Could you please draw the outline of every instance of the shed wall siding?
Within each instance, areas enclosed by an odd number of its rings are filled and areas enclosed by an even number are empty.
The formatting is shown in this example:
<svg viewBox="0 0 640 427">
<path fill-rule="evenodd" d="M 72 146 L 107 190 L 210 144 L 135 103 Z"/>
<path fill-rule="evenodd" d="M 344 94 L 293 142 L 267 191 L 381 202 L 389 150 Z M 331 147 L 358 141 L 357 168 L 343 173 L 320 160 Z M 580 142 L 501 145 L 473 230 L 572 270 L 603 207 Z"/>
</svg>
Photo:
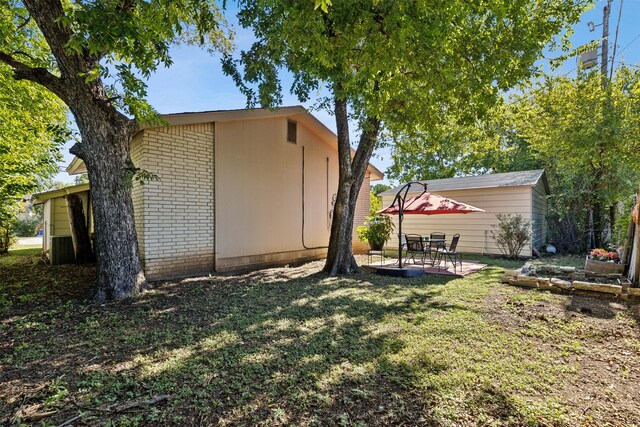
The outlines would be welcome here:
<svg viewBox="0 0 640 427">
<path fill-rule="evenodd" d="M 437 194 L 483 209 L 487 212 L 463 214 L 429 215 L 404 215 L 403 234 L 414 234 L 427 235 L 432 232 L 446 232 L 448 243 L 455 232 L 461 235 L 458 245 L 458 251 L 466 253 L 478 253 L 501 254 L 500 250 L 496 246 L 491 234 L 492 226 L 497 223 L 496 215 L 501 213 L 508 214 L 520 214 L 526 219 L 531 220 L 532 191 L 530 187 L 520 187 L 496 188 L 487 189 L 439 191 Z M 395 227 L 391 240 L 387 244 L 388 249 L 398 248 L 398 219 L 397 215 L 392 215 Z M 388 207 L 393 201 L 394 195 L 384 195 L 383 200 L 383 207 Z M 531 256 L 531 246 L 527 245 L 522 251 L 522 255 Z"/>
<path fill-rule="evenodd" d="M 323 247 L 329 243 L 331 201 L 337 190 L 338 167 L 336 150 L 301 123 L 297 124 L 297 144 L 287 143 L 287 118 L 273 118 L 268 119 L 222 122 L 216 124 L 216 165 L 215 169 L 216 225 L 216 270 L 223 271 L 274 264 L 278 264 L 322 257 L 327 251 Z M 304 233 L 303 228 L 302 172 L 303 147 L 304 147 Z"/>
<path fill-rule="evenodd" d="M 193 125 L 175 126 L 168 128 L 145 129 L 141 141 L 134 145 L 133 153 L 138 166 L 158 175 L 160 180 L 147 182 L 143 188 L 134 189 L 133 197 L 137 226 L 142 258 L 146 276 L 151 280 L 167 277 L 209 272 L 214 269 L 213 177 L 214 135 L 213 122 Z"/>
<path fill-rule="evenodd" d="M 547 192 L 541 179 L 536 186 L 532 188 L 532 227 L 533 235 L 532 240 L 534 248 L 539 249 L 546 242 L 547 226 L 546 216 L 547 214 Z"/>
<path fill-rule="evenodd" d="M 50 247 L 50 241 L 52 218 L 52 209 L 51 209 L 53 202 L 50 198 L 49 200 L 45 201 L 43 209 L 43 220 L 44 226 L 43 241 L 43 250 L 46 255 Z"/>
<path fill-rule="evenodd" d="M 44 216 L 45 228 L 43 240 L 43 251 L 51 250 L 51 237 L 56 236 L 71 236 L 71 231 L 69 221 L 67 204 L 65 196 L 61 196 L 47 200 L 44 205 Z M 84 216 L 87 217 L 90 208 L 88 190 L 83 192 L 73 193 L 79 196 L 82 202 Z M 89 233 L 92 233 L 93 229 L 91 222 L 89 224 Z M 51 253 L 46 255 L 51 260 Z M 91 221 L 90 213 L 89 217 Z"/>
</svg>

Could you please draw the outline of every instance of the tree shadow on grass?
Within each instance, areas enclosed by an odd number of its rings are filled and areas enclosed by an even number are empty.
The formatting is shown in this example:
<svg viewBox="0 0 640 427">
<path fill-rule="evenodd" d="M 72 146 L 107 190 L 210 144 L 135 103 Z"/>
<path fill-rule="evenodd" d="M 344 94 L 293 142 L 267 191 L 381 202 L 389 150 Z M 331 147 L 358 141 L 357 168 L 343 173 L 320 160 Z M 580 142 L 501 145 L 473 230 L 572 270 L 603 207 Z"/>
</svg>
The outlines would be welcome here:
<svg viewBox="0 0 640 427">
<path fill-rule="evenodd" d="M 418 356 L 416 363 L 408 363 L 403 356 L 409 344 L 404 330 L 419 316 L 439 316 L 444 313 L 471 310 L 466 306 L 442 299 L 443 285 L 455 278 L 440 277 L 400 280 L 365 274 L 340 279 L 300 269 L 271 269 L 233 277 L 200 278 L 159 284 L 151 293 L 101 307 L 71 307 L 40 314 L 10 327 L 14 342 L 5 346 L 8 356 L 2 361 L 9 369 L 3 379 L 5 391 L 0 394 L 6 403 L 0 413 L 0 420 L 10 417 L 27 404 L 40 411 L 51 407 L 50 387 L 33 395 L 25 388 L 10 397 L 27 379 L 32 385 L 61 378 L 68 395 L 53 406 L 59 411 L 50 419 L 59 423 L 81 412 L 71 399 L 89 408 L 104 408 L 115 402 L 126 402 L 141 396 L 170 394 L 173 398 L 163 406 L 135 414 L 87 412 L 88 416 L 100 415 L 100 422 L 125 416 L 138 423 L 257 425 L 318 424 L 433 425 L 433 400 L 418 380 L 418 372 L 437 374 L 450 368 L 449 361 Z"/>
</svg>

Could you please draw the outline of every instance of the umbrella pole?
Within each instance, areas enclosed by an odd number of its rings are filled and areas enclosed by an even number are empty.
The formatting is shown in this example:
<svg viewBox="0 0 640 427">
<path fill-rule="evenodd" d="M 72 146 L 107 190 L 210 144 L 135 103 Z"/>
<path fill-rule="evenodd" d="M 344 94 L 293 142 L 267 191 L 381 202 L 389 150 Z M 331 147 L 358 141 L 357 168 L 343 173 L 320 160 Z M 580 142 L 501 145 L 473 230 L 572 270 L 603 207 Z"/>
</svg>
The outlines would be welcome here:
<svg viewBox="0 0 640 427">
<path fill-rule="evenodd" d="M 399 218 L 399 268 L 402 268 L 402 230 L 403 210 L 403 203 L 400 203 Z"/>
<path fill-rule="evenodd" d="M 403 186 L 397 193 L 391 206 L 392 208 L 397 202 L 398 207 L 399 217 L 399 243 L 398 247 L 399 251 L 398 257 L 399 261 L 399 268 L 402 269 L 402 224 L 404 212 L 404 207 L 407 195 L 412 184 L 416 184 L 421 186 L 424 188 L 423 193 L 427 191 L 427 184 L 425 183 L 415 181 L 411 181 Z"/>
</svg>

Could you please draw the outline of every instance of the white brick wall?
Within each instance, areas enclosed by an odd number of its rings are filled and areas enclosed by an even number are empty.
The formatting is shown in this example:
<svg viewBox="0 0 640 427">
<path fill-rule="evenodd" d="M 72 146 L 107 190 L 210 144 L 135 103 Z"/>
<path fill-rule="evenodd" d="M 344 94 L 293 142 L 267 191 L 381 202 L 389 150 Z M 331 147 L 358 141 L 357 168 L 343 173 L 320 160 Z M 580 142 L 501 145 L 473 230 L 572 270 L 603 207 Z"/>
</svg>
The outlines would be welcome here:
<svg viewBox="0 0 640 427">
<path fill-rule="evenodd" d="M 151 280 L 158 278 L 212 271 L 214 266 L 214 170 L 214 123 L 193 124 L 167 128 L 145 129 L 132 143 L 132 158 L 135 165 L 158 175 L 161 180 L 148 182 L 144 186 L 136 185 L 133 190 L 134 208 L 142 258 L 147 278 Z"/>
<path fill-rule="evenodd" d="M 365 253 L 369 248 L 369 244 L 359 240 L 356 233 L 357 227 L 364 224 L 366 217 L 370 215 L 370 173 L 366 171 L 366 175 L 359 192 L 354 217 L 354 221 L 352 235 L 352 244 L 354 253 Z"/>
</svg>

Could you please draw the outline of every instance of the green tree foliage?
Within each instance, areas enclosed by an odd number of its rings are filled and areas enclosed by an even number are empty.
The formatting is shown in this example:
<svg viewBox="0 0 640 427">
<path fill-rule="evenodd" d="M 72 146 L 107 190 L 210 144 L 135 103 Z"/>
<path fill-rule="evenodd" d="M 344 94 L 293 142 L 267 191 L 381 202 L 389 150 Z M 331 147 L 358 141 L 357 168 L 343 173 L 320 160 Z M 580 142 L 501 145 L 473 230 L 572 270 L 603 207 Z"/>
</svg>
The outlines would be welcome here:
<svg viewBox="0 0 640 427">
<path fill-rule="evenodd" d="M 372 186 L 371 187 L 371 192 L 375 194 L 376 195 L 378 195 L 383 192 L 388 190 L 392 187 L 390 185 L 384 184 L 379 183 Z"/>
<path fill-rule="evenodd" d="M 88 174 L 85 173 L 77 175 L 74 179 L 74 184 L 77 185 L 90 183 L 89 182 Z"/>
<path fill-rule="evenodd" d="M 588 243 L 589 232 L 592 228 L 595 240 L 589 243 L 598 247 L 603 245 L 606 226 L 611 220 L 609 213 L 617 202 L 633 194 L 640 177 L 640 126 L 640 71 L 621 66 L 608 86 L 603 87 L 600 75 L 594 72 L 589 73 L 581 72 L 573 79 L 565 77 L 548 77 L 537 87 L 526 92 L 523 98 L 517 98 L 512 105 L 511 120 L 519 135 L 528 142 L 531 151 L 538 161 L 548 172 L 552 193 L 549 199 L 551 238 L 560 243 L 563 250 L 584 251 Z"/>
<path fill-rule="evenodd" d="M 426 0 L 336 2 L 299 0 L 265 0 L 257 2 L 240 0 L 239 23 L 252 29 L 258 40 L 235 61 L 227 57 L 225 68 L 248 98 L 250 105 L 278 106 L 282 98 L 282 88 L 278 76 L 284 67 L 294 74 L 293 92 L 303 102 L 319 90 L 325 91 L 318 105 L 333 109 L 336 119 L 340 168 L 339 186 L 325 271 L 331 274 L 348 273 L 357 268 L 351 252 L 351 232 L 356 200 L 371 155 L 379 140 L 381 128 L 391 131 L 427 132 L 452 111 L 466 121 L 484 112 L 497 100 L 501 90 L 506 90 L 534 73 L 533 63 L 540 57 L 545 46 L 575 23 L 588 2 L 581 0 L 526 1 L 492 0 L 480 3 L 458 0 L 436 3 Z M 360 134 L 355 154 L 350 156 L 349 117 L 358 124 Z"/>
<path fill-rule="evenodd" d="M 382 209 L 382 202 L 381 197 L 377 196 L 372 190 L 370 193 L 370 215 L 373 215 L 378 211 Z"/>
<path fill-rule="evenodd" d="M 506 172 L 518 170 L 536 169 L 542 166 L 539 160 L 534 156 L 526 139 L 518 135 L 508 122 L 509 114 L 508 106 L 500 101 L 480 119 L 469 122 L 462 122 L 448 115 L 443 122 L 432 126 L 428 132 L 415 132 L 409 135 L 402 133 L 391 136 L 392 143 L 390 148 L 393 162 L 386 172 L 387 178 L 401 182 L 447 178 L 456 176 Z"/>
<path fill-rule="evenodd" d="M 21 197 L 38 189 L 40 183 L 49 178 L 58 171 L 56 162 L 61 159 L 59 151 L 66 137 L 66 106 L 52 94 L 32 82 L 13 80 L 9 66 L 0 63 L 0 227 L 3 231 L 2 250 L 8 250 L 9 235 L 18 210 L 18 205 Z"/>
</svg>

